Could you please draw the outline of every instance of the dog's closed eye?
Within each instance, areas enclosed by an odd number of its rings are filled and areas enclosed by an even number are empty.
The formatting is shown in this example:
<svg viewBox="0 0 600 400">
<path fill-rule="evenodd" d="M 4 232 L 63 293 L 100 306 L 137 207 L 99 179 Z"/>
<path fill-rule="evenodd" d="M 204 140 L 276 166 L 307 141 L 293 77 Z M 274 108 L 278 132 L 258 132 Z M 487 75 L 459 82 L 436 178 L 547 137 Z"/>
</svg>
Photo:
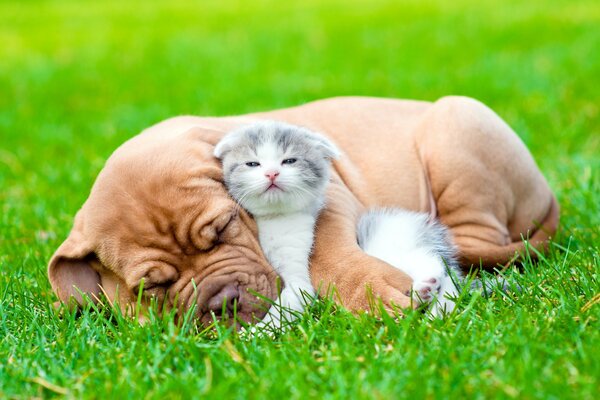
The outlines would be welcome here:
<svg viewBox="0 0 600 400">
<path fill-rule="evenodd" d="M 136 295 L 142 289 L 145 295 L 164 294 L 167 288 L 173 284 L 179 277 L 179 273 L 176 268 L 166 263 L 159 261 L 154 262 L 146 262 L 137 267 L 144 271 L 144 273 L 131 288 Z"/>
<path fill-rule="evenodd" d="M 222 233 L 226 230 L 233 219 L 234 215 L 230 210 L 219 214 L 218 216 L 207 222 L 203 221 L 198 221 L 192 226 L 191 239 L 192 242 L 198 249 L 206 251 L 211 249 L 219 243 Z"/>
</svg>

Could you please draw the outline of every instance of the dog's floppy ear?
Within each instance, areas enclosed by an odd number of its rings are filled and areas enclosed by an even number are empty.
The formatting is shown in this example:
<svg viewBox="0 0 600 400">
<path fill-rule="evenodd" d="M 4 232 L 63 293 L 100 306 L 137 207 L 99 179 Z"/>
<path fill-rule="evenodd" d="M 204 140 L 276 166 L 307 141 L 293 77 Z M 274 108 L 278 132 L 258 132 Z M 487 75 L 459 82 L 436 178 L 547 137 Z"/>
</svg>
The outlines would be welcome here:
<svg viewBox="0 0 600 400">
<path fill-rule="evenodd" d="M 83 232 L 83 220 L 82 211 L 79 211 L 75 218 L 75 223 L 73 228 L 66 240 L 60 245 L 50 260 L 48 267 L 48 274 L 51 285 L 54 291 L 62 302 L 68 304 L 73 298 L 79 305 L 83 305 L 83 301 L 82 293 L 86 294 L 94 301 L 97 299 L 101 291 L 100 284 L 101 282 L 99 273 L 92 267 L 92 262 L 97 260 L 90 243 L 85 238 Z"/>
</svg>

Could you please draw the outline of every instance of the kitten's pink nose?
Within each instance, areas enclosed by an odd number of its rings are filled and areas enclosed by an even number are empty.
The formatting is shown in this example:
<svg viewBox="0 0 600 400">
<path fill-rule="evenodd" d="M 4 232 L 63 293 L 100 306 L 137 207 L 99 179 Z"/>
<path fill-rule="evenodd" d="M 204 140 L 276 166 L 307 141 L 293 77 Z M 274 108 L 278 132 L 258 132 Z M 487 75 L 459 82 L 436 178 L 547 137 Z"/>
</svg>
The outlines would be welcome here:
<svg viewBox="0 0 600 400">
<path fill-rule="evenodd" d="M 267 177 L 272 181 L 274 181 L 279 174 L 279 171 L 268 171 L 270 172 L 266 172 L 265 175 Z"/>
</svg>

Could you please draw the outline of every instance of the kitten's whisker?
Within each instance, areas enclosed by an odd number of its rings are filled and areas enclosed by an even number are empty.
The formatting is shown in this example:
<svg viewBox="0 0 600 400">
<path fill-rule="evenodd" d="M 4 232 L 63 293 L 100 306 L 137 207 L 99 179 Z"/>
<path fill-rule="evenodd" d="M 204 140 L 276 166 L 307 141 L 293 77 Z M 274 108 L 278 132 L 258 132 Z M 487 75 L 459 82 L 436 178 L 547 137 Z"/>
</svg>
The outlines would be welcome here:
<svg viewBox="0 0 600 400">
<path fill-rule="evenodd" d="M 251 195 L 251 193 L 249 192 L 247 192 L 243 194 L 236 200 L 236 212 L 239 212 L 240 209 L 243 208 L 243 202 L 247 197 Z"/>
<path fill-rule="evenodd" d="M 310 196 L 311 198 L 315 199 L 319 197 L 319 194 L 315 191 L 311 191 L 301 186 L 295 186 L 297 187 L 293 187 L 290 193 L 297 197 L 301 197 L 303 194 L 306 195 Z"/>
</svg>

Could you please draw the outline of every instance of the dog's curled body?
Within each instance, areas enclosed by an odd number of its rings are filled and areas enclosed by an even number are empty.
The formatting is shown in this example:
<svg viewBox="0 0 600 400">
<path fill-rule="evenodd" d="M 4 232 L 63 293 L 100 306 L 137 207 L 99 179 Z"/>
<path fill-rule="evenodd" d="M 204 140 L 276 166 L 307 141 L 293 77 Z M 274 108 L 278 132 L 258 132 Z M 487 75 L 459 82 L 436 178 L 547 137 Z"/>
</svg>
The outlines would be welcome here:
<svg viewBox="0 0 600 400">
<path fill-rule="evenodd" d="M 243 317 L 255 318 L 255 300 L 248 295 L 252 290 L 272 299 L 276 297 L 276 275 L 259 246 L 257 225 L 243 209 L 238 212 L 222 181 L 222 167 L 213 154 L 214 146 L 230 131 L 265 119 L 283 121 L 327 134 L 344 154 L 335 162 L 327 192 L 327 201 L 318 218 L 310 266 L 312 284 L 321 291 L 336 286 L 336 299 L 352 311 L 370 309 L 367 287 L 387 305 L 410 306 L 411 278 L 393 266 L 365 253 L 357 244 L 356 228 L 361 215 L 369 208 L 392 207 L 434 214 L 451 231 L 461 265 L 468 268 L 473 264 L 491 269 L 513 260 L 517 251 L 534 256 L 545 247 L 558 227 L 559 207 L 547 183 L 524 144 L 512 129 L 490 109 L 474 99 L 450 96 L 431 102 L 360 97 L 330 98 L 290 108 L 229 117 L 175 117 L 152 126 L 117 149 L 108 160 L 76 218 L 70 234 L 53 255 L 48 266 L 49 281 L 61 301 L 68 302 L 72 296 L 81 304 L 80 291 L 95 297 L 104 292 L 109 299 L 135 305 L 142 280 L 146 298 L 163 297 L 182 309 L 196 302 L 200 316 L 213 323 L 207 312 L 233 292 L 247 307 Z M 526 246 L 522 237 L 530 238 Z"/>
</svg>

